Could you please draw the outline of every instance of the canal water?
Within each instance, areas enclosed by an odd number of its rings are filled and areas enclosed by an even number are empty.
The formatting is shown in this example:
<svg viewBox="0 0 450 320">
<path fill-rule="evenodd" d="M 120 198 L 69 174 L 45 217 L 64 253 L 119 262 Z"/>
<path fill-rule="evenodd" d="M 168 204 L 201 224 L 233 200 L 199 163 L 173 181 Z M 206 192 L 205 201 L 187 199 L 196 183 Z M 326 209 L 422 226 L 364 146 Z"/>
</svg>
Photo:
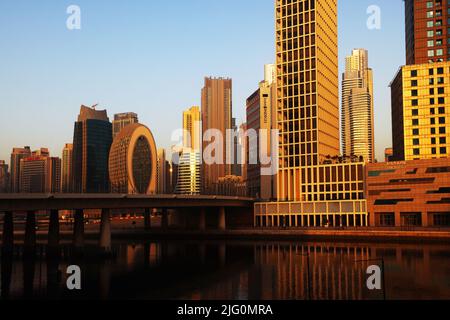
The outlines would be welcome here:
<svg viewBox="0 0 450 320">
<path fill-rule="evenodd" d="M 1 299 L 142 299 L 243 300 L 248 299 L 329 300 L 370 300 L 393 299 L 450 299 L 450 245 L 429 244 L 425 245 L 380 243 L 374 244 L 313 242 L 309 243 L 293 242 L 115 242 L 113 246 L 116 257 L 106 262 L 95 259 L 49 261 L 39 258 L 24 261 L 22 258 L 6 259 L 2 256 L 1 271 Z M 367 268 L 371 265 L 381 266 L 384 259 L 385 290 L 368 290 L 367 285 Z M 68 265 L 78 265 L 81 269 L 81 291 L 68 291 L 66 284 Z"/>
</svg>

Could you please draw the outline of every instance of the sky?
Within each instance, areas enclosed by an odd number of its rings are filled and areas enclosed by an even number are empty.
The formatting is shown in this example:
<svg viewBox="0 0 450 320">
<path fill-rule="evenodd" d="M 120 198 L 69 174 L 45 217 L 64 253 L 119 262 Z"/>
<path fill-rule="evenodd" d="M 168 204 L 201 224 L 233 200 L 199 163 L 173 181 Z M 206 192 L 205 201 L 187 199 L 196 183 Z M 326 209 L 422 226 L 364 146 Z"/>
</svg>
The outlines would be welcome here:
<svg viewBox="0 0 450 320">
<path fill-rule="evenodd" d="M 110 120 L 117 112 L 137 112 L 141 122 L 152 130 L 158 147 L 168 148 L 175 143 L 171 141 L 172 131 L 181 127 L 182 111 L 194 105 L 200 105 L 204 76 L 223 76 L 233 78 L 233 114 L 239 123 L 245 122 L 245 101 L 256 89 L 263 78 L 264 64 L 275 62 L 274 0 L 177 0 L 167 1 L 145 0 L 124 1 L 112 0 L 0 0 L 0 159 L 9 162 L 12 147 L 30 146 L 34 150 L 47 146 L 53 156 L 60 156 L 65 143 L 72 142 L 74 125 L 81 105 L 99 104 L 99 109 L 107 109 Z M 405 61 L 403 0 L 339 0 L 339 62 L 342 73 L 345 57 L 354 48 L 369 49 L 369 65 L 374 71 L 375 127 L 377 158 L 382 161 L 384 149 L 391 146 L 390 83 L 398 69 Z M 66 11 L 70 5 L 78 5 L 81 11 L 81 30 L 69 30 L 65 24 L 69 16 Z M 381 28 L 374 30 L 367 29 L 367 8 L 373 4 L 380 8 Z"/>
</svg>

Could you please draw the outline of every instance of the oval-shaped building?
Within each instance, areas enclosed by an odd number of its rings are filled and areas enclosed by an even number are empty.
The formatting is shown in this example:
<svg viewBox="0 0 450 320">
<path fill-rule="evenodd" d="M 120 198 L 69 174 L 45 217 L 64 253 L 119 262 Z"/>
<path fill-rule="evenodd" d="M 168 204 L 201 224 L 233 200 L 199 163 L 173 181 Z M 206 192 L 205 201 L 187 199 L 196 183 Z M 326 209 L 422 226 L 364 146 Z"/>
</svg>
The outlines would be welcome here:
<svg viewBox="0 0 450 320">
<path fill-rule="evenodd" d="M 141 124 L 136 123 L 127 126 L 121 130 L 114 140 L 110 151 L 109 160 L 109 174 L 111 185 L 111 190 L 113 193 L 136 194 L 155 194 L 157 186 L 156 176 L 157 172 L 157 151 L 155 141 L 149 128 Z"/>
</svg>

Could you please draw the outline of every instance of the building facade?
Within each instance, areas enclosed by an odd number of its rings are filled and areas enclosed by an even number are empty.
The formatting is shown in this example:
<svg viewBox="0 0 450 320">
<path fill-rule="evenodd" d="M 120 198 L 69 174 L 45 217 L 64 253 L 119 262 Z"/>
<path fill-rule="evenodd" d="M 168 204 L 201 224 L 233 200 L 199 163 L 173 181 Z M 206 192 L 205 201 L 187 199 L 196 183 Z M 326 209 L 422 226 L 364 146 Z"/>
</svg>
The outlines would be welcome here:
<svg viewBox="0 0 450 320">
<path fill-rule="evenodd" d="M 375 157 L 374 138 L 374 117 L 373 78 L 373 72 L 368 66 L 368 54 L 367 50 L 361 49 L 355 49 L 350 56 L 346 57 L 346 68 L 342 78 L 342 106 L 341 110 L 342 116 L 342 151 L 344 155 L 362 157 L 367 162 L 374 162 Z"/>
<path fill-rule="evenodd" d="M 61 189 L 61 158 L 51 157 L 47 149 L 44 148 L 37 151 L 34 151 L 31 156 L 21 159 L 20 164 L 20 181 L 19 186 L 20 193 L 59 193 Z"/>
<path fill-rule="evenodd" d="M 424 159 L 447 158 L 450 154 L 450 62 L 440 62 L 430 64 L 410 65 L 401 67 L 395 78 L 391 84 L 392 116 L 394 159 L 398 161 Z"/>
<path fill-rule="evenodd" d="M 430 160 L 406 161 L 386 163 L 369 164 L 366 168 L 366 187 L 370 225 L 380 227 L 450 227 L 450 161 L 446 159 L 432 159 Z"/>
<path fill-rule="evenodd" d="M 31 150 L 29 146 L 27 146 L 23 148 L 13 148 L 13 150 L 11 154 L 10 169 L 10 192 L 13 193 L 19 193 L 20 191 L 20 160 L 25 158 L 31 156 Z"/>
<path fill-rule="evenodd" d="M 364 163 L 351 162 L 345 163 L 328 160 L 339 155 L 340 150 L 337 23 L 337 0 L 315 0 L 311 1 L 295 0 L 276 0 L 277 105 L 278 115 L 279 140 L 278 202 L 255 204 L 255 226 L 323 226 L 327 225 L 360 226 L 367 226 L 367 211 L 364 190 Z"/>
<path fill-rule="evenodd" d="M 74 193 L 106 193 L 110 191 L 108 164 L 109 154 L 112 142 L 112 126 L 105 110 L 100 111 L 95 109 L 95 106 L 91 108 L 85 106 L 81 106 L 80 113 L 74 127 L 73 151 L 72 170 L 72 184 Z"/>
<path fill-rule="evenodd" d="M 277 123 L 276 118 L 277 114 L 276 105 L 276 84 L 273 78 L 274 73 L 270 70 L 275 69 L 275 65 L 269 65 L 265 67 L 265 75 L 267 78 L 259 84 L 259 89 L 254 92 L 246 101 L 246 147 L 248 145 L 246 159 L 246 169 L 245 180 L 247 184 L 248 195 L 255 198 L 265 200 L 271 200 L 276 199 L 276 185 L 277 175 L 262 175 L 262 166 L 269 166 L 273 163 L 263 165 L 259 154 L 262 152 L 264 157 L 270 159 L 277 156 L 277 150 L 272 150 L 273 145 L 272 140 L 272 130 L 277 128 Z"/>
<path fill-rule="evenodd" d="M 61 192 L 64 193 L 71 193 L 72 191 L 72 175 L 71 177 L 72 171 L 73 149 L 73 144 L 72 144 L 67 143 L 64 147 L 62 153 L 62 163 Z"/>
<path fill-rule="evenodd" d="M 166 154 L 165 149 L 161 148 L 157 150 L 157 173 L 156 177 L 157 181 L 157 194 L 166 194 L 167 192 L 168 186 L 167 173 L 168 167 L 168 163 L 166 159 Z"/>
<path fill-rule="evenodd" d="M 207 151 L 208 147 L 216 151 L 210 153 L 215 157 L 216 161 L 205 161 L 209 159 L 202 159 L 202 179 L 203 181 L 202 186 L 205 193 L 209 194 L 214 193 L 214 184 L 222 177 L 230 175 L 232 170 L 231 161 L 227 161 L 230 153 L 230 148 L 234 147 L 232 141 L 226 144 L 227 130 L 232 130 L 232 80 L 221 78 L 205 78 L 205 83 L 202 92 L 202 130 L 203 142 L 203 152 Z M 207 140 L 214 129 L 221 136 L 223 143 L 210 144 Z"/>
<path fill-rule="evenodd" d="M 121 130 L 114 140 L 109 157 L 109 176 L 111 183 L 111 190 L 114 193 L 131 194 L 155 194 L 157 190 L 157 154 L 156 145 L 152 133 L 146 126 L 139 124 L 131 124 Z"/>
<path fill-rule="evenodd" d="M 183 137 L 183 148 L 189 148 L 193 150 L 198 152 L 201 150 L 202 144 L 201 114 L 199 106 L 193 106 L 193 107 L 183 112 L 183 128 L 184 132 Z"/>
<path fill-rule="evenodd" d="M 188 149 L 183 152 L 179 161 L 178 167 L 177 184 L 175 192 L 176 194 L 193 195 L 197 195 L 201 194 L 201 156 L 200 152 L 191 151 Z"/>
<path fill-rule="evenodd" d="M 6 164 L 4 160 L 0 160 L 0 193 L 5 193 L 9 192 L 9 174 L 8 165 Z"/>
<path fill-rule="evenodd" d="M 113 132 L 113 139 L 118 135 L 123 128 L 131 124 L 139 123 L 138 119 L 138 115 L 135 113 L 130 112 L 126 113 L 114 114 L 114 119 L 112 124 Z"/>
<path fill-rule="evenodd" d="M 448 61 L 450 57 L 450 53 L 448 45 L 449 32 L 448 28 L 449 24 L 449 9 L 448 5 L 450 4 L 448 0 L 405 0 L 406 52 L 406 57 L 407 65 L 422 64 L 433 62 L 439 62 Z"/>
</svg>

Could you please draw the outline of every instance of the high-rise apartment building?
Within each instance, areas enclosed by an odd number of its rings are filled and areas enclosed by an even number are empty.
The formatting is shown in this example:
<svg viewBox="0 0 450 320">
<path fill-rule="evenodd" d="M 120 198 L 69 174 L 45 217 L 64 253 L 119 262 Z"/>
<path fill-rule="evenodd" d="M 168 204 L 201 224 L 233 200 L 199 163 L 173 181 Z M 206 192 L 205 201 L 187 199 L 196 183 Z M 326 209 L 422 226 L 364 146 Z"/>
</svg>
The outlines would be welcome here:
<svg viewBox="0 0 450 320">
<path fill-rule="evenodd" d="M 423 64 L 431 62 L 439 62 L 448 61 L 450 57 L 449 44 L 448 40 L 450 33 L 448 29 L 449 25 L 449 6 L 450 2 L 447 0 L 405 0 L 406 34 L 406 57 L 407 65 L 419 64 Z"/>
<path fill-rule="evenodd" d="M 24 158 L 20 160 L 20 179 L 19 188 L 21 193 L 59 193 L 61 189 L 61 158 L 51 157 L 47 149 L 43 148 L 33 152 L 31 156 Z"/>
<path fill-rule="evenodd" d="M 337 161 L 333 162 L 329 159 L 338 158 L 340 152 L 338 62 L 337 9 L 337 0 L 276 0 L 277 109 L 278 113 L 279 143 L 278 202 L 255 204 L 255 226 L 322 226 L 326 225 L 339 226 L 367 226 L 367 214 L 364 190 L 364 163 Z"/>
<path fill-rule="evenodd" d="M 201 114 L 199 106 L 193 106 L 193 107 L 183 112 L 183 129 L 185 134 L 183 136 L 183 148 L 190 148 L 191 150 L 199 152 L 201 149 L 202 138 L 201 136 L 202 132 L 201 121 Z"/>
<path fill-rule="evenodd" d="M 450 62 L 439 62 L 439 63 L 412 65 L 405 66 L 400 69 L 391 85 L 393 139 L 394 159 L 399 161 L 404 160 L 412 160 L 442 158 L 450 157 Z"/>
<path fill-rule="evenodd" d="M 246 129 L 247 133 L 246 138 L 247 153 L 246 158 L 246 179 L 248 194 L 252 197 L 265 200 L 273 200 L 276 196 L 276 175 L 263 175 L 260 154 L 267 158 L 272 159 L 272 156 L 277 156 L 277 151 L 272 152 L 272 129 L 277 129 L 277 123 L 276 118 L 277 114 L 276 103 L 276 84 L 273 78 L 273 74 L 274 65 L 269 65 L 265 67 L 265 77 L 264 81 L 260 82 L 259 87 L 247 100 L 246 105 Z M 264 146 L 266 150 L 259 150 Z M 271 164 L 265 164 L 263 165 L 270 166 Z M 263 143 L 261 139 L 265 140 Z"/>
<path fill-rule="evenodd" d="M 205 78 L 205 83 L 202 92 L 202 131 L 203 140 L 207 140 L 211 134 L 211 143 L 214 139 L 214 132 L 212 130 L 221 135 L 223 142 L 219 148 L 212 155 L 216 161 L 207 161 L 213 159 L 203 159 L 203 189 L 205 193 L 214 193 L 214 185 L 220 177 L 224 177 L 230 175 L 232 169 L 230 155 L 230 148 L 234 147 L 233 142 L 226 143 L 227 137 L 227 130 L 232 130 L 232 80 L 221 78 Z M 203 153 L 210 143 L 207 141 L 203 141 Z"/>
<path fill-rule="evenodd" d="M 7 193 L 9 190 L 9 175 L 8 166 L 5 162 L 4 160 L 0 160 L 0 193 Z"/>
<path fill-rule="evenodd" d="M 62 153 L 62 171 L 61 184 L 62 182 L 61 191 L 63 193 L 68 193 L 72 192 L 72 175 L 71 177 L 72 172 L 73 144 L 72 144 L 67 143 L 64 147 Z"/>
<path fill-rule="evenodd" d="M 85 106 L 81 106 L 80 113 L 74 127 L 73 152 L 72 170 L 73 190 L 74 193 L 104 193 L 110 191 L 108 165 L 109 153 L 112 142 L 112 126 L 108 118 L 106 110 L 100 111 L 95 109 L 95 106 L 91 108 Z"/>
<path fill-rule="evenodd" d="M 20 160 L 27 157 L 31 156 L 31 150 L 29 146 L 27 146 L 23 148 L 13 148 L 13 150 L 11 154 L 10 169 L 10 192 L 13 193 L 19 193 L 20 191 Z"/>
<path fill-rule="evenodd" d="M 113 132 L 113 139 L 115 138 L 117 134 L 119 134 L 122 129 L 127 126 L 131 124 L 139 123 L 138 119 L 138 115 L 135 113 L 130 112 L 126 113 L 114 114 L 114 119 L 112 124 Z"/>
<path fill-rule="evenodd" d="M 367 50 L 361 49 L 355 49 L 350 56 L 346 57 L 346 68 L 342 78 L 342 103 L 341 107 L 342 119 L 342 151 L 345 156 L 352 156 L 361 157 L 367 162 L 374 162 L 375 155 L 374 142 L 374 119 L 373 76 L 373 72 L 368 66 L 368 54 Z"/>
</svg>

